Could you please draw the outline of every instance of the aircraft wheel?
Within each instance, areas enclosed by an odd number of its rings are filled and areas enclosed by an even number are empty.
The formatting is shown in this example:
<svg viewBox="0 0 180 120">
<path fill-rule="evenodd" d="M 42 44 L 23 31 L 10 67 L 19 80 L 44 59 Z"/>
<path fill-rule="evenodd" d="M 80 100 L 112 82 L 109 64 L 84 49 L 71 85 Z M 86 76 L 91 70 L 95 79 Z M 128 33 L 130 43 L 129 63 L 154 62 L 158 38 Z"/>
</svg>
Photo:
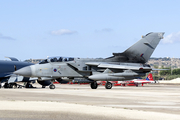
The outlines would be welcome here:
<svg viewBox="0 0 180 120">
<path fill-rule="evenodd" d="M 20 85 L 17 87 L 21 89 L 23 87 Z"/>
<path fill-rule="evenodd" d="M 25 88 L 33 88 L 32 84 L 27 83 L 25 86 Z"/>
<path fill-rule="evenodd" d="M 42 88 L 45 88 L 47 86 L 42 86 Z"/>
<path fill-rule="evenodd" d="M 14 84 L 13 87 L 15 90 L 17 88 L 17 84 Z"/>
<path fill-rule="evenodd" d="M 2 87 L 1 82 L 0 84 L 0 90 Z"/>
<path fill-rule="evenodd" d="M 136 87 L 138 87 L 138 84 L 136 84 Z"/>
<path fill-rule="evenodd" d="M 92 89 L 97 89 L 98 85 L 97 82 L 92 82 L 90 85 Z"/>
<path fill-rule="evenodd" d="M 55 89 L 55 85 L 52 84 L 48 87 L 51 89 Z"/>
<path fill-rule="evenodd" d="M 13 88 L 13 84 L 9 84 L 9 88 Z"/>
<path fill-rule="evenodd" d="M 5 83 L 4 86 L 4 88 L 9 88 L 9 84 L 7 83 Z"/>
<path fill-rule="evenodd" d="M 112 83 L 111 82 L 107 82 L 105 85 L 106 90 L 107 89 L 111 89 L 112 87 Z"/>
</svg>

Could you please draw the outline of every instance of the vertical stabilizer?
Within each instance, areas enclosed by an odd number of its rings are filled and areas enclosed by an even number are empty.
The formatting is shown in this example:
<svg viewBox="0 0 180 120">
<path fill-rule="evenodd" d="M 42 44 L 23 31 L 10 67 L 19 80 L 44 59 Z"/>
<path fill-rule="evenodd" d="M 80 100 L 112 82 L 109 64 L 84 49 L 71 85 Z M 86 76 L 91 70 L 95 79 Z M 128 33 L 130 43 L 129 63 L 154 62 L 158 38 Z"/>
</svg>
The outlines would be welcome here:
<svg viewBox="0 0 180 120">
<path fill-rule="evenodd" d="M 149 81 L 154 81 L 153 78 L 152 74 L 151 73 L 147 76 L 146 80 Z"/>
<path fill-rule="evenodd" d="M 160 32 L 156 33 L 152 32 L 153 33 L 149 33 L 146 35 L 141 37 L 143 38 L 129 48 L 122 53 L 130 60 L 127 61 L 131 62 L 146 63 L 149 59 L 152 54 L 157 46 L 160 40 L 163 39 L 164 32 Z"/>
</svg>

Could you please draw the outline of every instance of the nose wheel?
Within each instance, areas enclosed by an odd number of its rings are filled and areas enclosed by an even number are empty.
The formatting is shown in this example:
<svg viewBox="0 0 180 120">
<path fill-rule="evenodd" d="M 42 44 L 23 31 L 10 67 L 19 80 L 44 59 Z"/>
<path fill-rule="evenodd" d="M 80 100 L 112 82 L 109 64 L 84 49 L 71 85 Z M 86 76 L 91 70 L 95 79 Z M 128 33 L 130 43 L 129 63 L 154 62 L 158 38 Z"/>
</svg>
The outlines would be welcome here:
<svg viewBox="0 0 180 120">
<path fill-rule="evenodd" d="M 112 87 L 112 83 L 110 82 L 106 82 L 105 87 L 107 89 L 111 89 Z"/>
<path fill-rule="evenodd" d="M 55 89 L 55 85 L 52 84 L 48 87 L 51 89 Z"/>
</svg>

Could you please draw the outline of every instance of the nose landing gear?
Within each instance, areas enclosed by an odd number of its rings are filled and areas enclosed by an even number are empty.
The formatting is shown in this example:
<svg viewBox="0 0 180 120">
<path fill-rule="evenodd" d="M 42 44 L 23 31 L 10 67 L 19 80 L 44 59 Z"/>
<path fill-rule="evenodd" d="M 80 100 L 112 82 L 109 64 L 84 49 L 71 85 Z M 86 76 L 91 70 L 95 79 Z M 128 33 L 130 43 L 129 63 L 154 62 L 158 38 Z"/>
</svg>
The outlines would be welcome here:
<svg viewBox="0 0 180 120">
<path fill-rule="evenodd" d="M 51 89 L 55 89 L 55 85 L 52 84 L 48 87 Z"/>
</svg>

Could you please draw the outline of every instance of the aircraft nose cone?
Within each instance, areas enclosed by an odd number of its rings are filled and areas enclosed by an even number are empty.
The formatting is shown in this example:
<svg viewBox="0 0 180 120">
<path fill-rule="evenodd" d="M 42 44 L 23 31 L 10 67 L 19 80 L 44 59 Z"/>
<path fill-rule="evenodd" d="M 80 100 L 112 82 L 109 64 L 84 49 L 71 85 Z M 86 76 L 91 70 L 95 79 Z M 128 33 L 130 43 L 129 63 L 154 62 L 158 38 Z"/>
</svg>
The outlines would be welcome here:
<svg viewBox="0 0 180 120">
<path fill-rule="evenodd" d="M 31 69 L 28 65 L 28 67 L 25 67 L 18 70 L 13 73 L 15 74 L 23 76 L 30 77 L 31 77 L 32 73 Z"/>
</svg>

